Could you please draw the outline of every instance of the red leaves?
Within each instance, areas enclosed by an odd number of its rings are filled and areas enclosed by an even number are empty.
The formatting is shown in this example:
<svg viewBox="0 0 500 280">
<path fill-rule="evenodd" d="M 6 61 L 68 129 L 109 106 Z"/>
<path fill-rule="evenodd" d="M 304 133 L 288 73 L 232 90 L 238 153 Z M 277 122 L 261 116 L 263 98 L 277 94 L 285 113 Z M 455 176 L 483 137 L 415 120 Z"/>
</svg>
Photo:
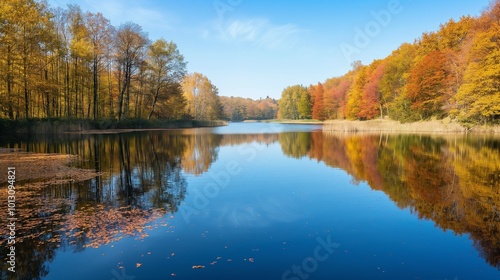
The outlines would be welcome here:
<svg viewBox="0 0 500 280">
<path fill-rule="evenodd" d="M 322 84 L 320 83 L 319 83 L 315 86 L 311 86 L 309 89 L 311 95 L 313 100 L 312 117 L 312 118 L 317 120 L 324 121 L 326 118 L 324 110 L 324 89 Z"/>
<path fill-rule="evenodd" d="M 381 79 L 384 74 L 386 66 L 386 62 L 381 62 L 375 69 L 369 73 L 368 77 L 367 82 L 363 89 L 363 96 L 360 102 L 359 109 L 358 117 L 361 119 L 373 119 L 380 114 L 380 103 L 381 95 L 379 89 L 379 84 Z"/>
<path fill-rule="evenodd" d="M 410 77 L 407 86 L 407 97 L 412 102 L 411 107 L 419 112 L 423 118 L 426 118 L 436 114 L 441 114 L 441 108 L 445 99 L 449 96 L 449 92 L 451 87 L 452 77 L 448 68 L 448 59 L 444 52 L 438 51 L 433 51 L 428 54 L 413 67 L 410 73 Z"/>
</svg>

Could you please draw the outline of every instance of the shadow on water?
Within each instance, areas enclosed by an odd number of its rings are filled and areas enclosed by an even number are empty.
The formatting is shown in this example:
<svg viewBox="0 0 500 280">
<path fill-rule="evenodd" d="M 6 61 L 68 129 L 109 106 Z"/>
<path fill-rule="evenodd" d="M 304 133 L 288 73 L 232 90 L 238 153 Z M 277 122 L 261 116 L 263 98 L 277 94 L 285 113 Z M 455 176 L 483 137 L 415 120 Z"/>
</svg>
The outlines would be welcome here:
<svg viewBox="0 0 500 280">
<path fill-rule="evenodd" d="M 409 209 L 420 218 L 431 220 L 443 230 L 452 230 L 457 234 L 469 234 L 481 256 L 496 268 L 500 268 L 500 140 L 484 136 L 364 135 L 326 134 L 319 132 L 292 132 L 257 134 L 217 134 L 192 130 L 162 131 L 101 135 L 71 135 L 54 139 L 19 139 L 0 142 L 1 147 L 20 148 L 30 152 L 75 154 L 80 156 L 79 167 L 95 170 L 104 174 L 89 181 L 42 187 L 31 187 L 29 182 L 18 186 L 18 224 L 16 250 L 22 257 L 16 267 L 18 279 L 41 279 L 49 273 L 49 265 L 58 251 L 82 251 L 89 247 L 96 248 L 128 236 L 144 238 L 151 223 L 166 215 L 175 213 L 184 199 L 187 187 L 186 178 L 188 174 L 199 176 L 206 172 L 218 157 L 219 147 L 255 142 L 267 144 L 279 142 L 285 155 L 292 158 L 306 157 L 320 161 L 331 167 L 342 169 L 350 175 L 355 182 L 367 182 L 372 189 L 382 191 L 400 208 Z M 7 279 L 7 264 L 3 261 L 1 279 Z M 1 220 L 6 220 L 7 211 L 0 211 Z M 2 194 L 6 197 L 7 189 L 2 187 Z M 6 259 L 6 253 L 2 250 L 1 258 Z M 4 236 L 2 246 L 6 245 Z"/>
</svg>

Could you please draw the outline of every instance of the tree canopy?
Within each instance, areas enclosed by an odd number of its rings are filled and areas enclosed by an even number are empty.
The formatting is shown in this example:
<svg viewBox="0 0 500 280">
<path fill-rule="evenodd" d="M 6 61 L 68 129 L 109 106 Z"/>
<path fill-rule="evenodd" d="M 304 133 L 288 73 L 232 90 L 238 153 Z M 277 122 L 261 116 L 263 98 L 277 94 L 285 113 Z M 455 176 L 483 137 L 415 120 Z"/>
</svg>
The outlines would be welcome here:
<svg viewBox="0 0 500 280">
<path fill-rule="evenodd" d="M 499 124 L 500 117 L 500 0 L 496 0 L 478 17 L 463 16 L 459 21 L 451 20 L 440 26 L 439 31 L 426 33 L 412 43 L 404 43 L 389 56 L 366 65 L 354 61 L 352 70 L 342 76 L 328 79 L 324 82 L 309 86 L 307 92 L 295 87 L 286 88 L 279 103 L 280 117 L 294 119 L 311 117 L 318 120 L 333 119 L 349 119 L 366 120 L 387 117 L 404 122 L 450 117 L 462 122 Z"/>
</svg>

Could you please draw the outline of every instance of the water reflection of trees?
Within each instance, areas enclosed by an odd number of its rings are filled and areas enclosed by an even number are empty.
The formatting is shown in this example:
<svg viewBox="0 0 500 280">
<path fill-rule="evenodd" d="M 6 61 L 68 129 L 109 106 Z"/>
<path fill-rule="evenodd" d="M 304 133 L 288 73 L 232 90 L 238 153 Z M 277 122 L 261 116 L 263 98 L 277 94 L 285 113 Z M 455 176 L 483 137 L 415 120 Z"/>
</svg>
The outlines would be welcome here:
<svg viewBox="0 0 500 280">
<path fill-rule="evenodd" d="M 22 257 L 17 260 L 18 279 L 39 279 L 49 273 L 47 263 L 52 260 L 59 249 L 79 251 L 89 247 L 98 247 L 127 236 L 144 237 L 152 222 L 168 213 L 176 212 L 186 193 L 186 174 L 198 175 L 206 172 L 216 159 L 220 146 L 233 146 L 253 142 L 265 145 L 279 141 L 285 155 L 295 158 L 309 157 L 346 171 L 358 182 L 365 181 L 374 189 L 383 191 L 401 208 L 408 208 L 422 219 L 432 219 L 441 229 L 450 229 L 459 234 L 470 234 L 479 253 L 494 266 L 500 267 L 500 141 L 485 137 L 469 137 L 455 136 L 441 137 L 401 135 L 342 135 L 317 133 L 245 134 L 222 135 L 179 131 L 175 132 L 154 132 L 87 136 L 83 135 L 32 141 L 17 141 L 2 145 L 34 152 L 51 152 L 77 154 L 82 159 L 76 165 L 101 172 L 103 176 L 85 182 L 35 188 L 25 182 L 19 184 L 19 224 L 17 250 Z M 7 265 L 3 262 L 1 278 L 7 278 Z M 0 219 L 6 220 L 6 211 L 0 211 Z M 5 197 L 7 189 L 3 188 L 1 196 Z M 5 258 L 6 251 L 2 251 L 0 257 Z M 1 246 L 6 245 L 3 237 Z"/>
<path fill-rule="evenodd" d="M 219 145 L 237 145 L 250 142 L 271 143 L 277 141 L 277 135 L 268 134 L 242 135 L 219 135 L 207 133 L 194 133 L 190 131 L 169 132 L 157 132 L 99 135 L 72 135 L 54 138 L 18 140 L 1 144 L 3 146 L 41 153 L 66 153 L 80 155 L 80 161 L 75 165 L 103 173 L 103 175 L 85 182 L 62 184 L 48 187 L 34 186 L 27 181 L 18 184 L 17 200 L 23 202 L 18 205 L 18 223 L 16 251 L 21 257 L 17 258 L 16 271 L 17 279 L 40 279 L 49 273 L 48 264 L 60 249 L 78 251 L 91 247 L 95 248 L 129 236 L 140 238 L 147 236 L 147 229 L 151 227 L 151 223 L 168 213 L 176 212 L 186 193 L 186 173 L 197 175 L 204 173 L 217 158 Z M 8 279 L 7 266 L 3 261 L 0 279 Z M 1 211 L 0 216 L 1 220 L 6 220 L 7 216 L 6 211 Z M 7 197 L 7 188 L 2 188 L 2 197 Z M 1 251 L 0 257 L 5 258 L 7 252 Z M 1 246 L 5 246 L 6 239 L 2 237 Z M 158 226 L 166 226 L 166 222 L 162 221 Z"/>
<path fill-rule="evenodd" d="M 383 191 L 401 208 L 408 208 L 420 218 L 431 219 L 441 228 L 445 230 L 451 229 L 457 234 L 470 234 L 479 253 L 492 265 L 500 269 L 500 141 L 488 137 L 470 136 L 449 136 L 445 137 L 408 135 L 344 135 L 312 133 L 310 142 L 291 145 L 287 142 L 283 146 L 283 150 L 295 155 L 304 155 L 302 148 L 292 151 L 286 150 L 290 147 L 312 146 L 308 153 L 310 158 L 321 160 L 333 167 L 343 169 L 351 175 L 355 181 L 365 181 L 374 189 Z M 297 136 L 296 141 L 302 141 Z"/>
</svg>

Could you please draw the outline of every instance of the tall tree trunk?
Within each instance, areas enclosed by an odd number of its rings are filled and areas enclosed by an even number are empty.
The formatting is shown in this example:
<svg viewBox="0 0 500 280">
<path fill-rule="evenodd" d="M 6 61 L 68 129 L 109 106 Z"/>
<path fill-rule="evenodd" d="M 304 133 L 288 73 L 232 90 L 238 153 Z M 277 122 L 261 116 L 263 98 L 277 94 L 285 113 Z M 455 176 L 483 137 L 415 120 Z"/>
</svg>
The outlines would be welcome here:
<svg viewBox="0 0 500 280">
<path fill-rule="evenodd" d="M 123 87 L 122 85 L 121 89 L 119 84 L 119 90 L 120 90 L 119 94 L 118 115 L 118 120 L 120 121 L 122 120 L 123 108 L 123 101 L 126 88 L 127 81 L 126 77 L 127 77 L 126 69 L 123 69 L 124 80 L 123 83 Z M 121 83 L 121 71 L 122 69 L 120 69 L 119 78 L 120 83 Z"/>
<path fill-rule="evenodd" d="M 97 55 L 94 55 L 93 68 L 93 114 L 93 118 L 94 120 L 97 119 L 98 115 L 98 108 L 97 104 L 98 98 L 98 60 Z"/>
<path fill-rule="evenodd" d="M 75 107 L 74 109 L 75 113 L 75 117 L 78 118 L 78 93 L 79 89 L 78 78 L 78 60 L 79 59 L 75 58 L 75 64 L 74 75 L 75 93 Z"/>
<path fill-rule="evenodd" d="M 28 89 L 27 72 L 27 59 L 25 56 L 23 59 L 23 81 L 24 91 L 25 109 L 25 118 L 29 118 L 30 114 L 29 113 L 29 93 Z"/>
<path fill-rule="evenodd" d="M 66 111 L 67 111 L 66 115 L 68 118 L 71 117 L 71 105 L 70 86 L 70 69 L 69 64 L 70 64 L 69 60 L 66 60 L 65 67 L 65 84 L 66 82 L 65 89 L 65 97 L 66 103 L 65 101 Z"/>
<path fill-rule="evenodd" d="M 131 65 L 127 71 L 126 82 L 126 90 L 124 106 L 124 117 L 127 118 L 128 118 L 129 114 L 130 104 L 130 92 L 131 74 Z"/>
<path fill-rule="evenodd" d="M 114 118 L 113 98 L 112 93 L 112 79 L 111 70 L 111 66 L 110 64 L 108 71 L 108 85 L 109 103 L 109 113 L 110 117 Z"/>
<path fill-rule="evenodd" d="M 150 120 L 154 111 L 155 107 L 159 94 L 160 89 L 159 86 L 155 92 L 155 95 L 154 96 L 151 110 L 148 116 L 148 120 Z"/>
<path fill-rule="evenodd" d="M 7 86 L 8 106 L 8 115 L 10 120 L 14 119 L 13 107 L 12 92 L 12 63 L 11 50 L 11 46 L 9 45 L 7 49 Z"/>
</svg>

